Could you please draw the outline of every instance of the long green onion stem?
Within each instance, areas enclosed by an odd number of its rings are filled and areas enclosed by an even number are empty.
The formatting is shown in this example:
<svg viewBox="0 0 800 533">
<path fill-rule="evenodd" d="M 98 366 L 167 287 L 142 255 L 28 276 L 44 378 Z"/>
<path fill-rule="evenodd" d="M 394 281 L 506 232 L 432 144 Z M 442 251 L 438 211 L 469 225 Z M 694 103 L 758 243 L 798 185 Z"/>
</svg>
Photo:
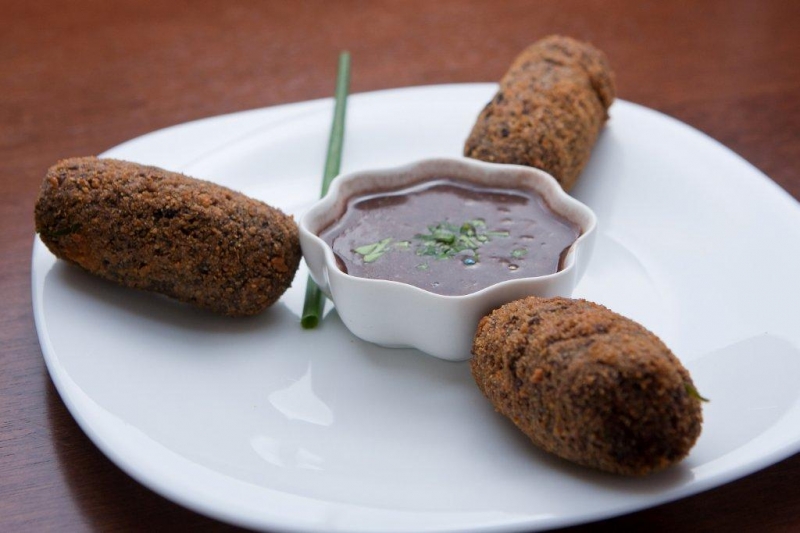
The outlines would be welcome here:
<svg viewBox="0 0 800 533">
<path fill-rule="evenodd" d="M 340 54 L 339 58 L 335 94 L 335 103 L 333 120 L 329 140 L 321 190 L 321 197 L 327 193 L 333 179 L 339 174 L 344 136 L 344 129 L 346 105 L 350 79 L 350 54 L 345 51 Z M 309 275 L 307 282 L 303 312 L 301 318 L 301 326 L 306 329 L 312 329 L 319 323 L 324 304 L 324 294 Z"/>
</svg>

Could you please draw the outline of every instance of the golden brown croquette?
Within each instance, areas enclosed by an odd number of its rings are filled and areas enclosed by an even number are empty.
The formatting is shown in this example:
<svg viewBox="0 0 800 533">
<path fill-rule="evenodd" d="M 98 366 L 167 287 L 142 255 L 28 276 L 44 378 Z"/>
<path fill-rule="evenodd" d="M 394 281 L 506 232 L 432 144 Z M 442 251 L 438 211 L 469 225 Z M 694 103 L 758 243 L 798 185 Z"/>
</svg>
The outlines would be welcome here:
<svg viewBox="0 0 800 533">
<path fill-rule="evenodd" d="M 157 292 L 211 311 L 233 316 L 253 315 L 260 312 L 275 302 L 291 284 L 301 257 L 298 230 L 294 220 L 277 209 L 222 186 L 153 167 L 118 160 L 85 157 L 63 160 L 48 170 L 35 209 L 36 232 L 53 254 L 94 274 L 128 287 Z"/>
<path fill-rule="evenodd" d="M 627 475 L 642 475 L 662 469 L 679 461 L 687 455 L 700 434 L 702 421 L 700 400 L 689 373 L 667 347 L 652 333 L 639 324 L 600 305 L 583 300 L 529 297 L 502 306 L 481 320 L 474 342 L 471 370 L 478 386 L 500 413 L 506 416 L 538 446 L 567 460 L 604 471 Z"/>
<path fill-rule="evenodd" d="M 542 169 L 555 177 L 566 192 L 571 189 L 588 160 L 599 133 L 608 116 L 607 112 L 615 96 L 614 76 L 604 54 L 589 44 L 561 36 L 550 36 L 531 45 L 519 55 L 501 80 L 498 92 L 481 112 L 465 144 L 464 155 L 489 162 L 526 165 Z"/>
</svg>

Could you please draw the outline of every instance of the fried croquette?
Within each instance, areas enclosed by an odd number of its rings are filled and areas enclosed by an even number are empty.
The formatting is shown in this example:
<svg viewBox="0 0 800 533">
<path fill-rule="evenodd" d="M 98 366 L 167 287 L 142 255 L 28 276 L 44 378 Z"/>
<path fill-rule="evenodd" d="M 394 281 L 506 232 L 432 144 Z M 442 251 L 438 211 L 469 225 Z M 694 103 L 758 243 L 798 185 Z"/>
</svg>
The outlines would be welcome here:
<svg viewBox="0 0 800 533">
<path fill-rule="evenodd" d="M 604 54 L 589 44 L 561 36 L 550 36 L 531 45 L 518 56 L 500 82 L 498 92 L 481 112 L 465 144 L 464 151 L 465 156 L 490 162 L 525 165 L 542 169 L 555 177 L 566 192 L 571 189 L 588 160 L 601 129 L 608 118 L 607 112 L 615 97 L 614 75 Z"/>
<path fill-rule="evenodd" d="M 475 338 L 471 366 L 472 374 L 480 389 L 500 413 L 506 416 L 539 447 L 575 463 L 613 473 L 636 476 L 660 470 L 679 461 L 687 455 L 700 434 L 702 421 L 700 398 L 688 372 L 666 346 L 652 333 L 639 324 L 600 305 L 583 300 L 529 297 L 502 306 L 480 321 Z"/>
<path fill-rule="evenodd" d="M 60 161 L 47 171 L 35 209 L 35 226 L 41 239 L 54 255 L 101 277 L 131 288 L 157 292 L 198 307 L 231 316 L 255 315 L 278 300 L 292 282 L 301 258 L 298 229 L 293 219 L 277 209 L 225 187 L 154 167 L 110 159 L 83 157 Z"/>
</svg>

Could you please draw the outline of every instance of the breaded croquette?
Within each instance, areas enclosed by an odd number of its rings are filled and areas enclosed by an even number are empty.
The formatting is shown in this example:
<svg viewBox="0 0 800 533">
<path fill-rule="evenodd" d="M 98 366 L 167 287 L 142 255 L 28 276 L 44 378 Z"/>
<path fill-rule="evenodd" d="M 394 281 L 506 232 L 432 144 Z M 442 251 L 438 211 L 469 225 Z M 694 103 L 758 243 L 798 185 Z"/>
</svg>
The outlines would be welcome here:
<svg viewBox="0 0 800 533">
<path fill-rule="evenodd" d="M 489 162 L 526 165 L 542 169 L 555 177 L 566 192 L 571 189 L 588 160 L 599 133 L 608 116 L 607 112 L 615 96 L 614 76 L 604 54 L 591 45 L 564 36 L 551 36 L 535 43 L 521 53 L 501 80 L 498 92 L 481 112 L 465 144 L 464 155 Z"/>
<path fill-rule="evenodd" d="M 481 320 L 474 342 L 471 370 L 478 386 L 500 413 L 506 416 L 539 447 L 575 463 L 613 473 L 628 475 L 642 475 L 660 470 L 679 461 L 687 455 L 700 434 L 702 421 L 700 398 L 688 372 L 666 346 L 652 333 L 639 324 L 600 305 L 583 300 L 529 297 L 502 306 Z"/>
<path fill-rule="evenodd" d="M 87 157 L 63 160 L 48 170 L 35 209 L 36 230 L 44 243 L 57 257 L 78 265 L 91 273 L 128 287 L 158 292 L 205 309 L 231 316 L 253 315 L 273 304 L 291 284 L 301 258 L 298 230 L 294 220 L 277 209 L 222 186 L 153 167 L 118 160 Z"/>
</svg>

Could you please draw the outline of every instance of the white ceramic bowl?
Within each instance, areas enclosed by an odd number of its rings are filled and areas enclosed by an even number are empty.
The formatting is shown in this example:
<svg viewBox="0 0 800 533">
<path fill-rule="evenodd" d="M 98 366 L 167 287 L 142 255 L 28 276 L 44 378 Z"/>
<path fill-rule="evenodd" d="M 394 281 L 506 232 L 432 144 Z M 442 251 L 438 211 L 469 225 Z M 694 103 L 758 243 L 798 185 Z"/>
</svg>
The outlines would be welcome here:
<svg viewBox="0 0 800 533">
<path fill-rule="evenodd" d="M 525 166 L 493 164 L 465 158 L 453 159 L 425 159 L 399 168 L 363 171 L 341 176 L 334 181 L 327 195 L 312 207 L 300 220 L 300 239 L 304 257 L 314 280 L 333 302 L 342 321 L 351 332 L 363 340 L 389 347 L 413 347 L 439 358 L 456 361 L 469 359 L 476 327 L 481 318 L 502 304 L 530 295 L 545 296 L 569 296 L 585 270 L 592 252 L 597 218 L 588 207 L 566 194 L 553 177 L 542 171 Z M 419 183 L 444 177 L 468 181 L 479 185 L 532 190 L 540 194 L 552 210 L 578 225 L 581 233 L 567 253 L 562 270 L 550 275 L 504 281 L 474 293 L 458 296 L 439 295 L 401 282 L 363 278 L 349 275 L 338 268 L 333 250 L 317 235 L 344 213 L 348 199 L 362 194 L 402 188 Z"/>
</svg>

